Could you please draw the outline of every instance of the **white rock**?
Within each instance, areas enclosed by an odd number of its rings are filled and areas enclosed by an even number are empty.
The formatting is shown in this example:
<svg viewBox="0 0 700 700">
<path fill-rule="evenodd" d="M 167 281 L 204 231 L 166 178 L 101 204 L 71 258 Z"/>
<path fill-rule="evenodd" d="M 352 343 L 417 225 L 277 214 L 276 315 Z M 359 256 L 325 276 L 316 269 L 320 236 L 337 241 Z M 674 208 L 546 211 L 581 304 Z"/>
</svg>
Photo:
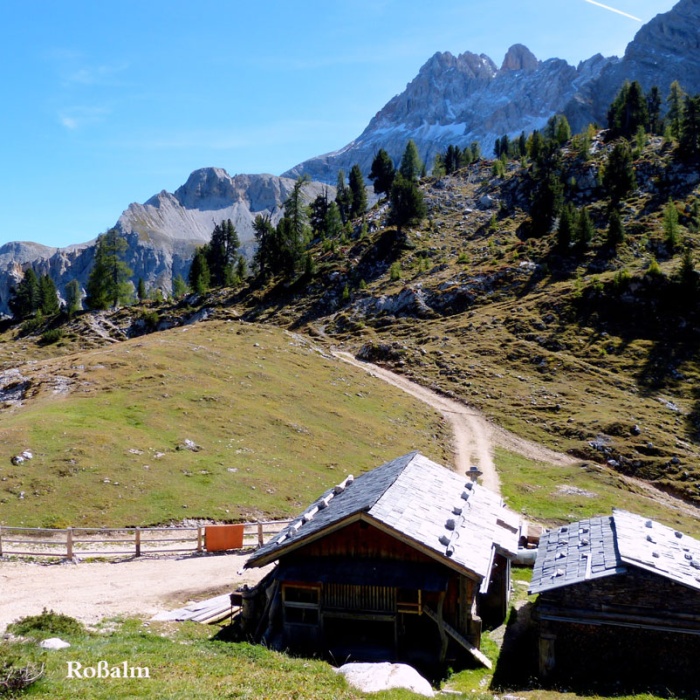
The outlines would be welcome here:
<svg viewBox="0 0 700 700">
<path fill-rule="evenodd" d="M 394 664 L 387 662 L 380 663 L 348 663 L 334 670 L 344 675 L 348 684 L 364 692 L 375 692 L 395 688 L 404 688 L 421 695 L 433 698 L 435 694 L 429 682 L 424 678 L 413 668 L 405 664 Z"/>
<path fill-rule="evenodd" d="M 71 646 L 69 643 L 59 638 L 50 638 L 44 640 L 40 642 L 39 647 L 50 650 L 56 650 L 66 648 Z"/>
</svg>

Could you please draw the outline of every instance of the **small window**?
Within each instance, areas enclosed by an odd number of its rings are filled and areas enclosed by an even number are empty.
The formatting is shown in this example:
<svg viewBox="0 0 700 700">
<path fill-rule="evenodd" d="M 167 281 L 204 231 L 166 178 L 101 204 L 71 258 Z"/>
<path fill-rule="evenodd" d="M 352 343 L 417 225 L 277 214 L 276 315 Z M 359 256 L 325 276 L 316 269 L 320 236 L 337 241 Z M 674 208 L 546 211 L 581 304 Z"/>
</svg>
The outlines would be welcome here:
<svg viewBox="0 0 700 700">
<path fill-rule="evenodd" d="M 314 605 L 319 605 L 320 597 L 320 588 L 311 588 L 291 586 L 285 586 L 284 590 L 285 596 L 285 602 L 304 603 Z"/>
</svg>

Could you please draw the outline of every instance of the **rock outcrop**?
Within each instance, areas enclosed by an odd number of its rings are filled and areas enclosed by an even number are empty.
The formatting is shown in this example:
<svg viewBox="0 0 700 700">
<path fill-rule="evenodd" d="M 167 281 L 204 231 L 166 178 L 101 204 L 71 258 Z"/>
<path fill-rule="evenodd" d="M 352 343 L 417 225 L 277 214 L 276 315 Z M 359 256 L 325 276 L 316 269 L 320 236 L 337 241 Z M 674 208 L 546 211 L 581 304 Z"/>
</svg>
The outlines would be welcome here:
<svg viewBox="0 0 700 700">
<path fill-rule="evenodd" d="M 270 175 L 229 175 L 221 168 L 203 168 L 192 173 L 185 184 L 172 193 L 163 191 L 142 204 L 132 203 L 122 214 L 115 225 L 129 245 L 124 259 L 132 270 L 134 284 L 141 277 L 149 288 L 158 288 L 170 293 L 173 278 L 179 275 L 187 277 L 195 248 L 209 241 L 214 225 L 230 218 L 236 227 L 244 253 L 251 255 L 254 245 L 253 221 L 258 214 L 268 215 L 274 224 L 282 217 L 284 202 L 293 189 L 294 180 Z M 8 243 L 0 249 L 0 313 L 8 313 L 9 289 L 20 281 L 26 269 L 30 264 L 39 275 L 50 274 L 63 298 L 67 284 L 76 278 L 82 286 L 86 284 L 94 256 L 95 240 L 85 244 L 59 249 L 31 243 Z M 326 186 L 311 182 L 304 187 L 304 199 L 311 202 Z M 335 196 L 335 188 L 329 187 L 329 196 Z"/>
</svg>

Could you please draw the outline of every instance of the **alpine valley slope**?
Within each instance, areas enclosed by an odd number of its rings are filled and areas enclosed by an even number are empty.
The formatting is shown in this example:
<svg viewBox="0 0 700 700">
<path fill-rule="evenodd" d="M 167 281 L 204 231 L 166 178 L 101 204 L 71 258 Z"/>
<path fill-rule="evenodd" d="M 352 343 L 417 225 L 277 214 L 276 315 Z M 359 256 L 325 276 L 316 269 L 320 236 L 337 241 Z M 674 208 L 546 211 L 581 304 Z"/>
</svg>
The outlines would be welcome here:
<svg viewBox="0 0 700 700">
<path fill-rule="evenodd" d="M 608 107 L 625 80 L 640 82 L 646 91 L 655 84 L 665 96 L 672 81 L 678 80 L 687 93 L 694 94 L 700 91 L 700 0 L 681 0 L 668 12 L 657 16 L 641 28 L 627 48 L 623 59 L 596 55 L 574 67 L 558 58 L 540 61 L 525 46 L 518 44 L 509 49 L 500 68 L 488 56 L 466 52 L 456 57 L 448 52 L 435 54 L 420 70 L 418 75 L 401 94 L 394 97 L 377 114 L 358 138 L 338 151 L 312 158 L 287 171 L 284 175 L 294 177 L 304 172 L 319 181 L 334 182 L 339 168 L 347 172 L 356 162 L 368 173 L 376 151 L 383 147 L 397 163 L 408 140 L 414 139 L 426 164 L 432 163 L 434 156 L 451 144 L 464 147 L 478 141 L 485 156 L 491 154 L 495 140 L 506 133 L 511 137 L 543 127 L 551 116 L 558 113 L 566 114 L 575 132 L 592 123 L 606 125 Z"/>
</svg>

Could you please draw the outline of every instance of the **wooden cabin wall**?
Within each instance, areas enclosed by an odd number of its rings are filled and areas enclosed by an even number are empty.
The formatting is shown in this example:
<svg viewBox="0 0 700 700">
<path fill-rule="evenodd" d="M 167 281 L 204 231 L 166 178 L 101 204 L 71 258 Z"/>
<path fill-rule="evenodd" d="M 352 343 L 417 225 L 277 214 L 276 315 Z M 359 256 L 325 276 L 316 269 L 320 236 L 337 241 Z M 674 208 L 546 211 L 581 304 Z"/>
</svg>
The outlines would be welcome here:
<svg viewBox="0 0 700 700">
<path fill-rule="evenodd" d="M 626 573 L 575 584 L 539 594 L 536 616 L 545 618 L 539 620 L 540 677 L 554 682 L 569 680 L 585 682 L 592 677 L 604 682 L 651 685 L 659 683 L 680 687 L 700 682 L 697 660 L 700 656 L 700 592 L 654 574 L 637 569 L 631 569 Z M 636 628 L 644 625 L 679 626 L 697 632 L 693 634 L 687 632 Z M 565 616 L 586 618 L 578 622 L 546 619 L 547 614 Z M 626 625 L 612 624 L 616 621 Z"/>
<path fill-rule="evenodd" d="M 362 522 L 354 522 L 339 530 L 331 533 L 299 549 L 294 553 L 294 557 L 336 557 L 366 559 L 375 558 L 381 559 L 434 564 L 434 559 L 368 523 Z"/>
</svg>

